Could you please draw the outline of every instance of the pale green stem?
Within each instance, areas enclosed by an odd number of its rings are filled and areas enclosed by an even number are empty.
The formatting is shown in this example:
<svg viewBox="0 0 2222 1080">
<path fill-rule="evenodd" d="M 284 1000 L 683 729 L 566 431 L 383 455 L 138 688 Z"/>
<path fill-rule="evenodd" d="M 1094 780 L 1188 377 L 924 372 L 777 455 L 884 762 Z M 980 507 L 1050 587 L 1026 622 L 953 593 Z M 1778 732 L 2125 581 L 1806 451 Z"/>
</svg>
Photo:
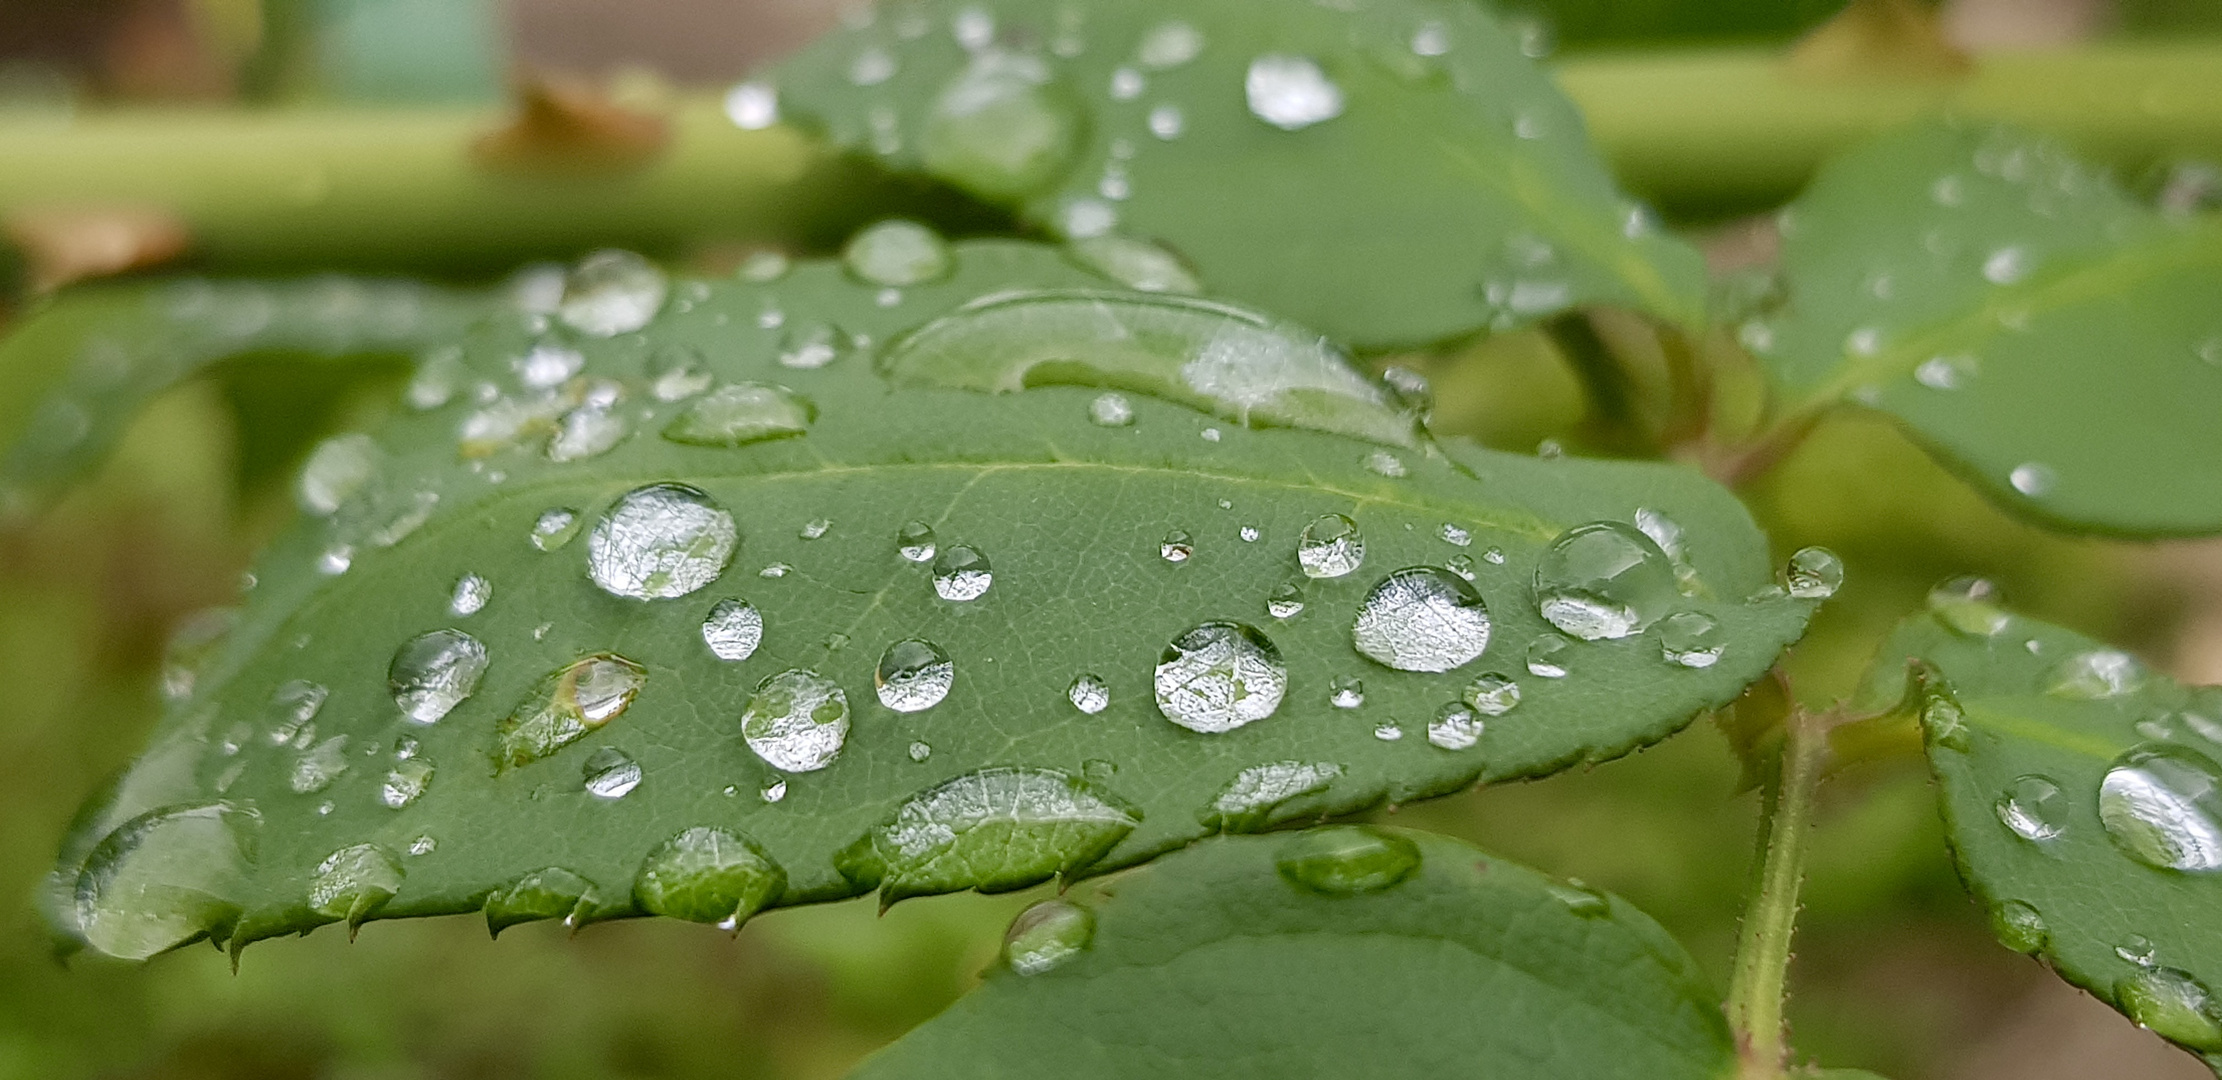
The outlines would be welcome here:
<svg viewBox="0 0 2222 1080">
<path fill-rule="evenodd" d="M 1743 924 L 1726 1009 L 1740 1057 L 1739 1080 L 1780 1080 L 1787 1076 L 1787 1044 L 1783 1009 L 1800 891 L 1805 871 L 1806 843 L 1815 812 L 1815 797 L 1828 757 L 1827 719 L 1794 708 L 1786 721 L 1780 777 L 1768 786 L 1763 826 L 1764 847 L 1757 879 Z"/>
</svg>

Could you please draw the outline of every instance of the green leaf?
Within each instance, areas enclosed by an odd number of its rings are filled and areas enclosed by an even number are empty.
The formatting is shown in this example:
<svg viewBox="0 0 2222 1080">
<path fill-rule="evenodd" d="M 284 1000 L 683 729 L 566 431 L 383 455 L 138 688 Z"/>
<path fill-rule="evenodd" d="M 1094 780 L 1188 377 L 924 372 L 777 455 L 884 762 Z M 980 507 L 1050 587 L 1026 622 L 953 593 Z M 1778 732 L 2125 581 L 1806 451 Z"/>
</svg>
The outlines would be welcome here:
<svg viewBox="0 0 2222 1080">
<path fill-rule="evenodd" d="M 1016 921 L 1005 954 L 982 987 L 869 1060 L 854 1075 L 861 1080 L 942 1077 L 1432 1077 L 1472 1072 L 1479 1061 L 1490 1078 L 1716 1078 L 1732 1071 L 1733 1046 L 1715 994 L 1681 945 L 1627 902 L 1495 858 L 1438 835 L 1343 826 L 1273 837 L 1230 838 L 1199 845 L 1142 870 L 1108 880 L 1082 900 L 1046 900 Z M 1333 872 L 1354 862 L 1366 872 L 1354 877 Z"/>
<path fill-rule="evenodd" d="M 2222 775 L 2222 687 L 2187 688 L 2146 670 L 2127 654 L 2069 631 L 1964 599 L 1904 623 L 1882 653 L 1872 689 L 1879 698 L 1904 678 L 1896 659 L 1917 657 L 1931 669 L 1917 674 L 1928 755 L 1941 785 L 1942 808 L 1964 880 L 1991 912 L 1994 929 L 2007 945 L 2045 958 L 2060 974 L 2176 1042 L 2204 1051 L 2222 1050 L 2222 1003 L 2200 988 L 2222 987 Z"/>
<path fill-rule="evenodd" d="M 98 462 L 147 400 L 218 362 L 261 354 L 347 362 L 367 356 L 409 355 L 433 344 L 453 341 L 489 307 L 482 296 L 406 281 L 331 277 L 290 281 L 182 279 L 149 284 L 95 285 L 72 290 L 45 302 L 0 341 L 0 512 L 15 515 L 37 510 Z"/>
<path fill-rule="evenodd" d="M 1214 293 L 1290 314 L 1337 339 L 1364 348 L 1418 345 L 1593 304 L 1622 304 L 1694 326 L 1702 315 L 1703 271 L 1696 251 L 1656 230 L 1645 213 L 1616 192 L 1575 108 L 1492 15 L 1463 0 L 1402 0 L 1346 6 L 1244 0 L 1113 2 L 1048 6 L 1012 0 L 983 4 L 946 1 L 895 8 L 824 38 L 769 75 L 790 117 L 896 170 L 931 174 L 1068 238 L 1115 231 L 1164 244 L 1191 263 Z M 1283 111 L 1250 107 L 1252 84 Z"/>
<path fill-rule="evenodd" d="M 2008 510 L 2061 528 L 2129 535 L 2200 533 L 2222 529 L 2222 441 L 2211 438 L 2211 418 L 2222 405 L 2222 314 L 2212 301 L 2222 283 L 2222 227 L 2210 221 L 2165 219 L 2134 204 L 2103 175 L 2045 142 L 2011 130 L 1932 123 L 1899 131 L 1831 163 L 1783 217 L 1784 309 L 1745 324 L 1740 336 L 1770 367 L 1794 415 L 1849 400 L 1881 411 Z"/>
<path fill-rule="evenodd" d="M 168 935 L 106 935 L 98 920 L 158 908 L 235 944 L 332 920 L 490 910 L 490 922 L 657 912 L 738 922 L 759 905 L 1018 885 L 1141 861 L 1210 833 L 1357 810 L 1611 757 L 1656 740 L 1731 699 L 1800 634 L 1812 604 L 1774 588 L 1764 540 L 1729 493 L 1680 466 L 1532 458 L 1419 440 L 1406 422 L 1400 445 L 1269 423 L 1267 406 L 1320 375 L 1318 339 L 1230 313 L 1218 335 L 1136 336 L 1161 352 L 1109 350 L 1103 337 L 1159 325 L 1159 299 L 1115 292 L 1046 246 L 979 241 L 938 250 L 943 278 L 897 289 L 821 262 L 768 282 L 684 282 L 643 332 L 623 328 L 630 287 L 576 290 L 601 338 L 507 313 L 478 328 L 444 374 L 455 393 L 377 433 L 328 441 L 304 469 L 305 519 L 264 557 L 236 628 L 187 679 L 152 749 L 71 850 L 119 828 L 161 851 L 137 816 L 165 807 L 224 805 L 175 833 L 200 875 L 174 888 L 152 861 L 137 893 L 100 884 L 131 858 L 63 870 L 92 943 L 139 953 Z M 1523 658 L 1547 630 L 1531 585 L 1555 537 L 1602 519 L 1561 562 L 1630 549 L 1645 556 L 1581 610 L 1612 617 L 1614 595 L 1661 630 L 1565 646 L 1563 679 L 1528 676 Z M 1002 327 L 1009 295 L 1064 296 L 1091 289 L 1089 304 L 1019 324 L 1007 349 L 976 335 L 981 358 L 1030 357 L 1023 390 L 940 389 L 919 350 L 962 338 L 966 316 Z M 1297 416 L 1354 430 L 1383 410 L 1356 382 Z M 1299 568 L 1299 536 L 1312 529 L 1317 569 L 1339 569 L 1335 514 L 1363 533 L 1362 567 L 1313 580 Z M 1162 387 L 1199 407 L 1099 390 L 1088 382 Z M 1677 564 L 1624 523 L 1639 518 L 1682 554 Z M 1698 651 L 1670 664 L 1661 643 L 1695 632 Z M 1477 636 L 1475 598 L 1487 605 L 1486 652 Z"/>
</svg>

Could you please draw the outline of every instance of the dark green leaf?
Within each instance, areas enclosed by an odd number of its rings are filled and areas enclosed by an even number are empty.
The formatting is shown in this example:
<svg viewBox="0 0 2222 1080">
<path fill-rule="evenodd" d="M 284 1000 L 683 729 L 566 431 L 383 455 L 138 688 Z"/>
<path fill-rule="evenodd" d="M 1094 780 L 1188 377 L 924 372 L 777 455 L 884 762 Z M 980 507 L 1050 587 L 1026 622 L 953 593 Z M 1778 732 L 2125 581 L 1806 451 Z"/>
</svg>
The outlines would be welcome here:
<svg viewBox="0 0 2222 1080">
<path fill-rule="evenodd" d="M 1703 272 L 1695 251 L 1655 230 L 1645 214 L 1616 193 L 1574 107 L 1483 6 L 1458 0 L 1393 0 L 1356 7 L 1246 0 L 983 4 L 948 1 L 897 7 L 821 41 L 771 75 L 790 115 L 896 170 L 927 172 L 1071 238 L 1115 230 L 1164 244 L 1190 261 L 1213 292 L 1292 315 L 1340 340 L 1364 347 L 1411 345 L 1522 322 L 1585 304 L 1618 304 L 1693 324 L 1702 308 Z M 1249 87 L 1284 105 L 1253 111 Z"/>
<path fill-rule="evenodd" d="M 1942 787 L 1942 807 L 1965 880 L 1988 909 L 2002 942 L 2045 959 L 2063 976 L 2177 1042 L 2206 1051 L 2222 1050 L 2222 1003 L 2201 988 L 2222 987 L 2222 770 L 2222 687 L 2187 688 L 2146 670 L 2126 654 L 2074 633 L 1967 600 L 1907 621 L 1885 648 L 1871 688 L 1879 698 L 1905 679 L 1898 658 L 1917 657 L 1931 668 L 1917 679 L 1929 759 Z"/>
<path fill-rule="evenodd" d="M 2222 528 L 2222 441 L 2212 437 L 2212 418 L 2222 406 L 2222 228 L 2212 222 L 2167 220 L 2132 203 L 2102 174 L 2047 143 L 2010 130 L 1930 124 L 1893 134 L 1830 164 L 1783 217 L 1786 309 L 1745 324 L 1742 340 L 1769 363 L 1793 415 L 1849 400 L 1889 413 L 1943 461 L 2016 513 L 2067 528 L 2130 535 L 2210 532 Z"/>
<path fill-rule="evenodd" d="M 1019 917 L 1005 955 L 984 986 L 870 1060 L 855 1075 L 863 1080 L 1061 1076 L 1077 1080 L 1122 1077 L 1394 1078 L 1463 1075 L 1515 1078 L 1714 1078 L 1730 1073 L 1734 1049 L 1715 994 L 1683 948 L 1627 902 L 1489 856 L 1456 841 L 1423 833 L 1332 827 L 1308 833 L 1212 841 L 1105 882 L 1078 902 L 1093 911 L 1092 943 L 1085 914 L 1069 914 L 1053 950 L 1030 928 L 1050 927 L 1068 901 L 1049 901 Z M 1356 877 L 1334 876 L 1345 865 L 1356 865 Z"/>
<path fill-rule="evenodd" d="M 265 556 L 237 627 L 187 679 L 154 748 L 86 832 L 93 838 L 161 806 L 228 804 L 175 834 L 198 870 L 181 885 L 144 863 L 152 892 L 103 892 L 101 865 L 78 877 L 83 914 L 181 912 L 164 930 L 211 926 L 211 912 L 242 911 L 234 943 L 328 921 L 494 909 L 491 922 L 640 912 L 743 919 L 759 904 L 1023 885 L 1056 874 L 1132 864 L 1206 834 L 1401 801 L 1623 754 L 1730 700 L 1800 634 L 1811 604 L 1773 589 L 1764 540 L 1728 493 L 1679 466 L 1528 458 L 1424 440 L 1406 423 L 1377 442 L 1273 423 L 1320 422 L 1355 431 L 1388 415 L 1377 387 L 1347 378 L 1319 397 L 1318 339 L 1226 313 L 1219 333 L 1153 337 L 1160 301 L 1112 291 L 1048 247 L 985 241 L 941 251 L 943 279 L 903 288 L 866 284 L 835 264 L 810 264 L 774 282 L 683 283 L 646 331 L 592 338 L 513 314 L 490 320 L 408 392 L 417 405 L 377 435 L 328 441 L 304 469 L 305 520 Z M 1622 584 L 1641 615 L 1723 650 L 1711 667 L 1669 663 L 1660 631 L 1565 646 L 1563 679 L 1527 675 L 1523 658 L 1547 629 L 1531 587 L 1547 546 L 1571 525 L 1640 519 L 1684 554 L 1677 565 L 1623 523 L 1606 530 L 1650 553 Z M 1015 393 L 938 388 L 976 375 L 923 363 L 921 349 L 964 338 L 966 313 L 1000 327 L 1014 291 L 1044 304 L 1009 343 L 974 337 L 980 360 L 1027 359 Z M 1298 566 L 1299 534 L 1338 513 L 1364 532 L 1364 565 L 1346 576 L 1309 580 Z M 1172 680 L 1170 723 L 1152 674 L 1175 645 L 1246 658 L 1239 679 Z M 1355 620 L 1371 591 L 1390 578 L 1443 621 Z M 636 543 L 690 521 L 701 529 L 654 560 Z M 1104 392 L 1089 382 L 1162 389 L 1195 405 Z M 1278 708 L 1261 665 L 1276 654 L 1287 674 Z M 1487 652 L 1475 637 L 1468 592 L 1487 604 Z M 624 314 L 621 286 L 578 316 Z M 1340 681 L 1361 679 L 1364 704 L 1332 705 Z M 1464 694 L 1487 706 L 1437 718 Z M 131 952 L 159 934 L 107 938 Z"/>
</svg>

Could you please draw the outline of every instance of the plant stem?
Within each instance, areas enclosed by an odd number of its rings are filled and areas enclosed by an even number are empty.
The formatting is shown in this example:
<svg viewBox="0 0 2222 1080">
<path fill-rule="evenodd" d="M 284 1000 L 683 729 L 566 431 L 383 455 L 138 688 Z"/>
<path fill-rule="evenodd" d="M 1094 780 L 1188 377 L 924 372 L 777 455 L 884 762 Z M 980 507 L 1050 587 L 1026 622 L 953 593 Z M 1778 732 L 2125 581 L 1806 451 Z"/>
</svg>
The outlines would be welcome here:
<svg viewBox="0 0 2222 1080">
<path fill-rule="evenodd" d="M 1815 811 L 1816 794 L 1828 757 L 1828 719 L 1794 707 L 1786 721 L 1779 776 L 1767 786 L 1762 825 L 1764 849 L 1740 938 L 1727 1005 L 1728 1018 L 1740 1052 L 1739 1080 L 1780 1080 L 1787 1076 L 1787 1047 L 1783 1011 L 1787 973 L 1805 866 L 1806 842 Z"/>
</svg>

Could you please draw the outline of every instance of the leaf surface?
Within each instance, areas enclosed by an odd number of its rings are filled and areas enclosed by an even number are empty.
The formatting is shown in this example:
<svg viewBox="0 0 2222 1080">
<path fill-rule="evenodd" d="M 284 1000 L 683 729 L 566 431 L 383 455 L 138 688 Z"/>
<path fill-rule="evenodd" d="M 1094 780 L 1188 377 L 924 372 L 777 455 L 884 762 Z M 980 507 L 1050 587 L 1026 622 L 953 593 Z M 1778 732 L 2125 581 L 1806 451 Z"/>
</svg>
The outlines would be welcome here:
<svg viewBox="0 0 2222 1080">
<path fill-rule="evenodd" d="M 1623 754 L 1730 700 L 1800 634 L 1812 605 L 1773 588 L 1764 540 L 1728 493 L 1680 466 L 1530 458 L 1426 441 L 1407 426 L 1377 442 L 1280 424 L 1255 405 L 1316 381 L 1317 337 L 1267 334 L 1253 317 L 1105 365 L 1105 311 L 1149 322 L 1156 298 L 1119 295 L 1048 247 L 981 241 L 953 247 L 947 277 L 895 290 L 816 263 L 771 282 L 683 283 L 646 331 L 568 337 L 505 314 L 468 337 L 451 399 L 311 456 L 324 505 L 265 555 L 235 631 L 216 645 L 121 791 L 94 810 L 64 863 L 83 917 L 107 910 L 106 864 L 77 873 L 91 842 L 160 807 L 225 805 L 179 824 L 180 845 L 209 847 L 221 822 L 242 840 L 192 865 L 237 864 L 236 882 L 194 884 L 181 929 L 236 911 L 235 943 L 333 920 L 488 910 L 490 922 L 641 913 L 744 917 L 758 905 L 1017 885 L 1138 862 L 1204 835 L 1406 800 Z M 1656 632 L 1566 646 L 1563 679 L 1527 675 L 1523 657 L 1547 630 L 1531 587 L 1547 544 L 1577 523 L 1637 518 L 1679 526 L 1685 587 L 1645 601 L 1717 621 L 1717 664 L 1669 664 Z M 1031 387 L 998 394 L 919 381 L 916 349 L 952 339 L 945 318 L 1000 318 L 1005 297 L 1092 295 L 1077 321 L 1028 320 L 1021 350 Z M 1356 572 L 1312 580 L 1299 568 L 1299 536 L 1336 513 L 1363 532 Z M 1384 407 L 1364 382 L 1306 401 L 1329 417 L 1377 423 Z M 1429 727 L 1488 673 L 1517 678 L 1439 734 Z M 1211 410 L 1079 384 L 1178 387 Z M 1397 602 L 1360 621 L 1368 596 L 1394 576 Z M 1212 342 L 1243 341 L 1232 376 Z M 1486 642 L 1460 594 L 1487 605 Z M 1036 362 L 1063 334 L 1072 362 Z"/>
<path fill-rule="evenodd" d="M 1716 996 L 1686 952 L 1648 917 L 1621 901 L 1492 857 L 1459 842 L 1427 834 L 1333 827 L 1308 833 L 1211 841 L 1103 883 L 1083 903 L 1094 910 L 1093 944 L 1049 969 L 1022 976 L 1009 960 L 992 970 L 985 985 L 868 1061 L 854 1075 L 863 1080 L 1060 1075 L 1081 1080 L 1120 1077 L 1430 1077 L 1474 1072 L 1502 1078 L 1712 1078 L 1730 1073 L 1734 1051 Z M 1354 893 L 1316 892 L 1290 871 L 1291 860 L 1328 838 L 1350 846 L 1404 844 L 1420 865 L 1392 885 Z"/>
<path fill-rule="evenodd" d="M 2222 1049 L 2222 1004 L 2190 987 L 2222 987 L 2222 793 L 2215 760 L 2222 752 L 2222 688 L 2180 686 L 2104 644 L 2051 625 L 1965 602 L 1939 613 L 1912 617 L 1891 639 L 1873 676 L 1873 696 L 1886 698 L 1905 677 L 1896 660 L 1914 656 L 1934 668 L 1921 688 L 1928 757 L 1941 786 L 1942 809 L 1964 880 L 1991 912 L 1994 929 L 2008 946 L 2040 956 L 2064 977 L 2180 1043 L 2209 1052 Z"/>
<path fill-rule="evenodd" d="M 1647 215 L 1617 193 L 1573 105 L 1482 6 L 1449 0 L 1400 0 L 1349 7 L 1236 0 L 1042 4 L 998 2 L 901 5 L 824 38 L 768 76 L 789 116 L 896 170 L 929 173 L 1069 238 L 1115 231 L 1166 245 L 1190 261 L 1213 292 L 1286 314 L 1358 348 L 1409 346 L 1528 321 L 1587 304 L 1620 304 L 1693 325 L 1702 317 L 1704 278 L 1697 252 L 1653 227 Z"/>
<path fill-rule="evenodd" d="M 1743 325 L 1741 337 L 1769 365 L 1794 414 L 1848 400 L 1888 413 L 1943 461 L 2013 512 L 2064 528 L 2127 535 L 2202 533 L 2222 529 L 2222 441 L 2211 437 L 2213 415 L 2222 407 L 2222 313 L 2213 299 L 2222 288 L 2222 229 L 2209 220 L 2168 220 L 2132 202 L 2106 176 L 2041 140 L 2010 130 L 1931 124 L 1900 131 L 1829 164 L 1783 218 L 1784 308 Z"/>
</svg>

